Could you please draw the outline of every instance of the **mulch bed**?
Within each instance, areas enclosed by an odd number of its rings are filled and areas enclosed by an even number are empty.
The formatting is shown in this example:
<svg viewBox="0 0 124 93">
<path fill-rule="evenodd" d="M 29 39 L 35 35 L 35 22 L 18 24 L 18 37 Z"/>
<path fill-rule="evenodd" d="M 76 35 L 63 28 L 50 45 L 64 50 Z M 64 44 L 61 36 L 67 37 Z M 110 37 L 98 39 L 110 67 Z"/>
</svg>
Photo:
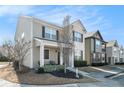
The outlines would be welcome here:
<svg viewBox="0 0 124 93">
<path fill-rule="evenodd" d="M 95 82 L 97 81 L 90 78 L 84 77 L 82 79 L 78 79 L 74 78 L 74 74 L 69 73 L 69 74 L 66 75 L 62 72 L 55 72 L 49 73 L 37 74 L 32 70 L 29 71 L 25 73 L 17 73 L 12 67 L 8 65 L 9 66 L 3 67 L 5 68 L 0 68 L 0 78 L 4 79 L 5 80 L 10 81 L 14 83 L 24 84 L 39 85 L 56 85 L 63 84 L 78 83 L 84 83 Z"/>
</svg>

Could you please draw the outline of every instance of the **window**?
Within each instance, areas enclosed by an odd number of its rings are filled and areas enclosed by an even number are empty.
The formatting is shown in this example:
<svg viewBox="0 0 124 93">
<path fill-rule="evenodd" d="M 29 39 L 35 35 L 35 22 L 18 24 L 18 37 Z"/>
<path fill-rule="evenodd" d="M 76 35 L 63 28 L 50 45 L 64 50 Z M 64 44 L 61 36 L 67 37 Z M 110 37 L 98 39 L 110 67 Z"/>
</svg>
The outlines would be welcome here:
<svg viewBox="0 0 124 93">
<path fill-rule="evenodd" d="M 96 51 L 99 52 L 100 52 L 102 48 L 100 40 L 97 40 L 96 38 Z"/>
<path fill-rule="evenodd" d="M 75 58 L 74 56 L 75 60 L 83 60 L 83 51 L 77 50 L 75 52 Z"/>
<path fill-rule="evenodd" d="M 58 31 L 55 30 L 47 27 L 43 27 L 42 30 L 42 34 L 43 38 L 49 39 L 52 40 L 58 40 Z"/>
<path fill-rule="evenodd" d="M 98 40 L 96 40 L 96 47 L 99 47 L 100 45 L 100 41 Z"/>
<path fill-rule="evenodd" d="M 44 59 L 49 59 L 49 50 L 44 50 Z"/>
<path fill-rule="evenodd" d="M 74 38 L 74 41 L 81 42 L 83 42 L 83 35 L 82 34 L 78 32 L 74 32 L 74 36 L 73 34 Z"/>
</svg>

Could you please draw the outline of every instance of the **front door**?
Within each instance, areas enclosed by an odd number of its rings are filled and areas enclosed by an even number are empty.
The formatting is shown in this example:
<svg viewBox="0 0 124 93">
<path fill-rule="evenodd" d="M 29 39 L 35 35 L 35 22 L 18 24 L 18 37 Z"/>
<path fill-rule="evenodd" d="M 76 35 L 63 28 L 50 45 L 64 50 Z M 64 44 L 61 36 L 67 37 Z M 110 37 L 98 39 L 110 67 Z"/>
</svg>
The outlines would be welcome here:
<svg viewBox="0 0 124 93">
<path fill-rule="evenodd" d="M 111 57 L 108 57 L 108 63 L 111 64 Z"/>
</svg>

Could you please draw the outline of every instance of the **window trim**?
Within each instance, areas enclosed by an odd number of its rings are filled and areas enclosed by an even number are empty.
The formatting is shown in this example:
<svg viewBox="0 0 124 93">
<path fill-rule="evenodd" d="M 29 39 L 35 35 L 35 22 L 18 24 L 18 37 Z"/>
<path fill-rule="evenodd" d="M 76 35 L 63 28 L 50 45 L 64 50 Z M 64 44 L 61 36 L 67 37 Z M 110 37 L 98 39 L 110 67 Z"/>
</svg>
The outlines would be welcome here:
<svg viewBox="0 0 124 93">
<path fill-rule="evenodd" d="M 58 41 L 59 39 L 59 30 L 50 28 L 51 27 L 43 26 L 42 27 L 42 37 L 49 40 L 53 40 Z M 55 32 L 55 34 L 47 33 L 46 27 L 48 30 L 56 31 Z M 50 36 L 48 37 L 46 37 L 46 34 Z M 52 37 L 55 36 L 55 38 Z M 50 31 L 48 31 L 48 32 L 49 32 Z"/>
<path fill-rule="evenodd" d="M 73 41 L 78 42 L 83 42 L 83 34 L 79 32 L 75 31 L 73 31 Z M 75 34 L 77 34 L 75 33 L 80 34 L 80 39 L 78 36 L 77 38 Z"/>
</svg>

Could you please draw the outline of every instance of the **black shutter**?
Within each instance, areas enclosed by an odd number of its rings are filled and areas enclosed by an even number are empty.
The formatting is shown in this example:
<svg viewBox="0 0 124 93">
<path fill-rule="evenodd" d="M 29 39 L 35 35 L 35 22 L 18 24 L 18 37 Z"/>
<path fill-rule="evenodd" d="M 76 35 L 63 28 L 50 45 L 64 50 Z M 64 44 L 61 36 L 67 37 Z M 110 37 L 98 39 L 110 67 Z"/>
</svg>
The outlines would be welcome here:
<svg viewBox="0 0 124 93">
<path fill-rule="evenodd" d="M 83 42 L 83 34 L 81 34 L 81 42 Z"/>
<path fill-rule="evenodd" d="M 57 29 L 56 34 L 56 38 L 58 42 L 59 39 L 59 31 Z"/>
<path fill-rule="evenodd" d="M 42 26 L 42 38 L 46 37 L 45 36 L 45 26 Z"/>
<path fill-rule="evenodd" d="M 83 51 L 81 51 L 81 60 L 83 60 Z"/>
<path fill-rule="evenodd" d="M 75 41 L 74 38 L 75 38 L 74 35 L 74 30 L 73 33 L 73 41 Z"/>
</svg>

